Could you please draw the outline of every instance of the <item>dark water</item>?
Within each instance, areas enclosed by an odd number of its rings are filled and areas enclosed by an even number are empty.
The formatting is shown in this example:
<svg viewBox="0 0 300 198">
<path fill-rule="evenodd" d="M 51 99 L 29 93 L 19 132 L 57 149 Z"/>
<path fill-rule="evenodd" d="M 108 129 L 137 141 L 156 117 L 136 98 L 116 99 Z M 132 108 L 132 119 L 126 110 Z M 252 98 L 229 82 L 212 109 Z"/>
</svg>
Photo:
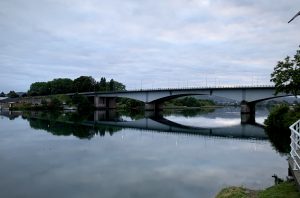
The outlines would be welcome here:
<svg viewBox="0 0 300 198">
<path fill-rule="evenodd" d="M 214 197 L 220 189 L 227 186 L 236 185 L 250 188 L 259 189 L 274 185 L 272 175 L 276 173 L 279 177 L 286 178 L 288 168 L 286 157 L 276 152 L 259 124 L 241 124 L 239 109 L 233 108 L 225 108 L 208 111 L 180 112 L 166 112 L 163 117 L 150 115 L 128 113 L 124 115 L 116 112 L 98 112 L 90 116 L 83 117 L 67 113 L 63 114 L 25 113 L 21 116 L 20 112 L 11 113 L 3 112 L 0 121 L 0 197 L 121 197 L 125 198 L 134 197 Z M 264 110 L 258 110 L 256 118 L 257 122 L 263 122 L 268 112 Z"/>
</svg>

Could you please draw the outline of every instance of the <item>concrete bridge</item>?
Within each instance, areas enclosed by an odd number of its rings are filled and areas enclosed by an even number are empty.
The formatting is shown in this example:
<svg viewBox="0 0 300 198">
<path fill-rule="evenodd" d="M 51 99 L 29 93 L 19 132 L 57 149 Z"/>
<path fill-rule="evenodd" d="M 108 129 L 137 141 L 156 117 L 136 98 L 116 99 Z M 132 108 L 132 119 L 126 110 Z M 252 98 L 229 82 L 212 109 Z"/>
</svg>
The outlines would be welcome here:
<svg viewBox="0 0 300 198">
<path fill-rule="evenodd" d="M 78 93 L 90 97 L 94 97 L 94 103 L 96 108 L 116 108 L 116 98 L 121 97 L 128 98 L 144 102 L 146 110 L 157 110 L 162 109 L 164 102 L 173 99 L 180 97 L 188 96 L 205 95 L 216 96 L 235 100 L 241 102 L 241 114 L 255 114 L 255 104 L 261 101 L 280 97 L 291 96 L 285 93 L 280 93 L 275 95 L 275 86 L 238 86 L 236 87 L 211 87 L 189 88 L 160 89 L 140 90 L 125 91 L 105 92 L 92 92 Z"/>
</svg>

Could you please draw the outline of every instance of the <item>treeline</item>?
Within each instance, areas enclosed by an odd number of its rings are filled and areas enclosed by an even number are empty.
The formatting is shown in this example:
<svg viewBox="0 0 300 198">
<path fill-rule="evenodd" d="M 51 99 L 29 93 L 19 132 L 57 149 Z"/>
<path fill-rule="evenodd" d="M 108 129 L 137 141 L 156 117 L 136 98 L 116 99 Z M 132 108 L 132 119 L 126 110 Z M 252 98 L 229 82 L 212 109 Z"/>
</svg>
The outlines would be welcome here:
<svg viewBox="0 0 300 198">
<path fill-rule="evenodd" d="M 216 105 L 214 101 L 210 100 L 205 100 L 197 99 L 193 97 L 183 97 L 185 98 L 175 99 L 171 100 L 166 102 L 165 105 L 168 106 L 177 106 L 196 107 L 208 106 L 212 106 Z"/>
<path fill-rule="evenodd" d="M 10 92 L 6 94 L 3 92 L 0 93 L 0 97 L 6 97 L 13 98 L 17 98 L 21 96 L 14 91 L 10 91 Z M 26 93 L 25 97 L 27 95 Z"/>
<path fill-rule="evenodd" d="M 93 77 L 89 76 L 81 76 L 73 80 L 68 78 L 58 78 L 51 81 L 45 82 L 36 82 L 32 84 L 31 85 L 29 91 L 27 92 L 28 96 L 38 96 L 58 94 L 75 93 L 81 92 L 104 91 L 119 91 L 126 90 L 126 86 L 121 83 L 113 80 L 107 81 L 105 77 L 102 77 L 99 82 L 94 79 Z"/>
<path fill-rule="evenodd" d="M 112 79 L 107 81 L 105 77 L 101 77 L 100 81 L 96 81 L 93 77 L 89 76 L 81 76 L 73 80 L 68 78 L 59 78 L 46 82 L 36 82 L 32 83 L 29 90 L 25 93 L 19 94 L 14 91 L 10 91 L 10 92 L 6 94 L 3 92 L 0 93 L 0 97 L 5 97 L 14 98 L 30 96 L 41 96 L 57 94 L 76 93 L 82 92 L 105 91 L 122 91 L 126 90 L 126 86 L 119 82 Z"/>
</svg>

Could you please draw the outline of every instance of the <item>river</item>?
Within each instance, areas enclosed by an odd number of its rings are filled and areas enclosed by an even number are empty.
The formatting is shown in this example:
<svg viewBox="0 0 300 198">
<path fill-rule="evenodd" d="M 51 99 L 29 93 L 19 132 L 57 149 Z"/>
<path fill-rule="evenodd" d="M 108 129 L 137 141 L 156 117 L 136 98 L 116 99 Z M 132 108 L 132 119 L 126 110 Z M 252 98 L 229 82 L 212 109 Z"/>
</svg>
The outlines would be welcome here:
<svg viewBox="0 0 300 198">
<path fill-rule="evenodd" d="M 105 112 L 101 111 L 85 117 L 71 113 L 60 114 L 56 113 L 49 114 L 41 112 L 0 112 L 0 197 L 73 197 L 101 197 L 106 198 L 119 197 L 126 198 L 141 197 L 146 198 L 187 197 L 191 198 L 195 197 L 208 198 L 214 197 L 222 188 L 229 186 L 242 186 L 254 189 L 262 189 L 274 184 L 273 174 L 283 178 L 287 177 L 288 167 L 285 155 L 277 152 L 265 133 L 262 124 L 269 112 L 265 109 L 257 109 L 256 118 L 256 123 L 246 124 L 241 124 L 239 107 L 196 111 L 170 111 L 157 115 L 138 113 Z"/>
</svg>

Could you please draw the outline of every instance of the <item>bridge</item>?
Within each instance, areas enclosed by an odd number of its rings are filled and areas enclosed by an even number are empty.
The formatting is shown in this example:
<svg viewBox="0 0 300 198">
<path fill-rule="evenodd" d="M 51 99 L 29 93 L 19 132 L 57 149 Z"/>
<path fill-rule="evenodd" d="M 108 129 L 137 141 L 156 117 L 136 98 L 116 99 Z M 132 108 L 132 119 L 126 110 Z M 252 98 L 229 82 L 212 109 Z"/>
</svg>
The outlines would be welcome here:
<svg viewBox="0 0 300 198">
<path fill-rule="evenodd" d="M 163 103 L 166 101 L 177 98 L 187 96 L 205 95 L 221 97 L 235 100 L 241 103 L 241 113 L 251 116 L 246 116 L 246 120 L 253 119 L 253 115 L 255 115 L 255 104 L 262 101 L 275 98 L 289 96 L 291 95 L 284 93 L 279 93 L 275 95 L 275 86 L 236 86 L 234 87 L 206 87 L 184 88 L 158 89 L 151 89 L 143 90 L 145 89 L 126 91 L 102 92 L 90 92 L 78 93 L 90 97 L 94 97 L 94 103 L 95 107 L 99 109 L 104 108 L 116 108 L 116 98 L 122 97 L 136 100 L 141 101 L 145 103 L 145 110 L 158 111 L 163 108 Z"/>
</svg>

